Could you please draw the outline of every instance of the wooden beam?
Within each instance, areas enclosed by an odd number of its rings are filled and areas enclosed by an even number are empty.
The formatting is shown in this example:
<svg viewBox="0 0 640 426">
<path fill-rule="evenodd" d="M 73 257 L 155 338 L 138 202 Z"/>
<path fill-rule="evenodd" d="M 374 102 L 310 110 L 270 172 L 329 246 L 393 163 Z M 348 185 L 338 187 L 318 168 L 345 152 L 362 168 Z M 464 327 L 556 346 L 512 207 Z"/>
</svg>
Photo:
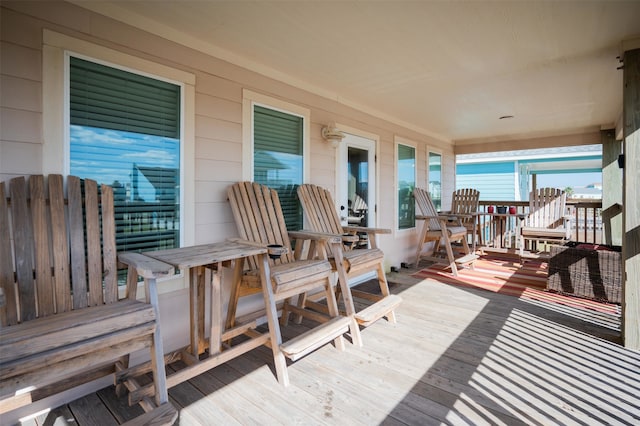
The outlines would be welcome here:
<svg viewBox="0 0 640 426">
<path fill-rule="evenodd" d="M 603 241 L 605 244 L 622 246 L 622 205 L 623 191 L 622 186 L 623 172 L 618 163 L 618 158 L 622 151 L 622 140 L 616 140 L 616 134 L 614 129 L 601 131 L 602 145 L 602 181 L 603 185 L 602 196 L 602 219 L 604 228 Z"/>
<path fill-rule="evenodd" d="M 640 198 L 637 191 L 640 186 L 640 47 L 624 52 L 623 103 L 624 127 L 624 155 L 625 160 L 623 176 L 623 273 L 622 336 L 625 347 L 636 350 L 640 350 L 640 213 Z"/>
</svg>

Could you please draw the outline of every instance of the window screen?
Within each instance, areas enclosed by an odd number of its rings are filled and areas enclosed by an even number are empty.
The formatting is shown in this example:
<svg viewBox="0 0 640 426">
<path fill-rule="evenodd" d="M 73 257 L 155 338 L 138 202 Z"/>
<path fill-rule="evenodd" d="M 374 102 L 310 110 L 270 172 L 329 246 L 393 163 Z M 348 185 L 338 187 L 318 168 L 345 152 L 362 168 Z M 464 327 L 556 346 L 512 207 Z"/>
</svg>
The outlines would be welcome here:
<svg viewBox="0 0 640 426">
<path fill-rule="evenodd" d="M 180 118 L 181 86 L 77 58 L 71 56 L 69 77 L 70 101 L 69 107 L 70 125 L 70 173 L 83 178 L 90 178 L 114 187 L 117 249 L 140 251 L 179 247 L 180 183 Z"/>
<path fill-rule="evenodd" d="M 259 106 L 254 106 L 254 181 L 268 186 L 278 192 L 288 230 L 297 230 L 302 229 L 302 210 L 297 197 L 297 187 L 303 183 L 303 117 L 297 116 Z"/>
</svg>

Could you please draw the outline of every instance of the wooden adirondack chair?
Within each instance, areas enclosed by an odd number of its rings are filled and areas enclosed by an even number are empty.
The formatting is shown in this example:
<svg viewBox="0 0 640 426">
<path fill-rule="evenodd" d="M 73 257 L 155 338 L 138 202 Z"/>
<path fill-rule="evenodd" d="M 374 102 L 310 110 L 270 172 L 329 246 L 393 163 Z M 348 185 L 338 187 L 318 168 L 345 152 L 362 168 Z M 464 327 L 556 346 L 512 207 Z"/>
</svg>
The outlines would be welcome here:
<svg viewBox="0 0 640 426">
<path fill-rule="evenodd" d="M 366 326 L 385 316 L 392 323 L 396 322 L 394 310 L 402 301 L 400 296 L 390 294 L 383 264 L 384 254 L 377 246 L 376 233 L 390 233 L 390 230 L 352 226 L 342 226 L 333 200 L 329 191 L 316 185 L 305 184 L 298 187 L 298 195 L 310 227 L 313 231 L 342 236 L 344 244 L 333 248 L 328 251 L 333 269 L 337 272 L 339 281 L 345 284 L 341 286 L 346 311 L 349 315 L 354 311 L 356 319 L 360 325 Z M 375 294 L 352 289 L 344 291 L 348 286 L 348 280 L 375 271 L 379 285 L 381 294 Z M 359 241 L 358 234 L 367 234 L 371 248 L 361 249 L 351 249 L 352 245 Z M 361 298 L 374 303 L 356 313 L 353 297 Z M 343 257 L 343 261 L 339 261 L 339 257 Z"/>
<path fill-rule="evenodd" d="M 478 211 L 480 191 L 472 188 L 462 188 L 453 192 L 452 199 L 452 205 L 450 213 L 461 215 L 463 215 L 460 220 L 474 240 L 477 236 L 477 240 L 481 245 L 483 244 L 481 228 L 477 215 Z M 450 212 L 441 212 L 442 215 Z"/>
<path fill-rule="evenodd" d="M 571 231 L 570 216 L 565 216 L 567 194 L 563 191 L 556 188 L 541 188 L 531 192 L 529 198 L 529 214 L 520 230 L 520 256 L 524 255 L 525 240 L 561 243 L 568 241 L 571 237 Z"/>
<path fill-rule="evenodd" d="M 424 220 L 416 251 L 416 259 L 415 264 L 418 265 L 419 261 L 423 258 L 440 263 L 444 262 L 451 270 L 454 276 L 457 276 L 457 265 L 470 265 L 473 269 L 473 263 L 477 257 L 475 254 L 471 253 L 467 241 L 467 229 L 461 220 L 469 216 L 453 213 L 441 214 L 437 212 L 432 202 L 429 194 L 426 190 L 419 188 L 414 188 L 414 195 L 417 206 L 423 215 L 416 215 L 416 220 Z M 458 241 L 462 244 L 463 256 L 455 258 L 451 243 Z M 423 253 L 423 245 L 428 242 L 434 242 L 434 249 L 432 254 Z M 437 255 L 441 245 L 444 245 L 446 253 L 446 259 Z"/>
<path fill-rule="evenodd" d="M 127 286 L 118 289 L 113 192 L 111 187 L 69 175 L 66 183 L 68 197 L 64 195 L 63 177 L 59 175 L 33 175 L 28 180 L 23 177 L 11 179 L 8 185 L 0 181 L 0 288 L 5 297 L 0 309 L 0 413 L 5 413 L 48 396 L 113 373 L 126 378 L 116 389 L 120 391 L 137 388 L 136 380 L 129 374 L 129 353 L 149 347 L 155 390 L 155 400 L 145 399 L 140 403 L 147 413 L 137 421 L 172 424 L 178 414 L 168 401 L 162 343 L 158 321 L 158 304 L 156 278 L 174 274 L 171 266 L 134 253 L 123 254 L 119 260 L 129 266 Z M 144 276 L 146 300 L 136 300 L 137 276 Z"/>
<path fill-rule="evenodd" d="M 248 258 L 248 267 L 240 281 L 240 287 L 261 289 L 264 297 L 272 347 L 278 379 L 285 387 L 289 383 L 285 357 L 295 361 L 321 346 L 333 340 L 338 349 L 344 350 L 343 334 L 349 331 L 355 340 L 359 334 L 358 327 L 353 317 L 343 316 L 339 314 L 331 279 L 331 265 L 324 259 L 300 259 L 304 239 L 319 242 L 319 246 L 342 244 L 339 238 L 303 232 L 287 232 L 277 191 L 260 184 L 249 182 L 241 182 L 231 186 L 228 190 L 228 196 L 241 240 L 268 246 L 273 245 L 281 246 L 281 256 L 275 259 L 269 259 L 269 265 L 262 265 L 270 271 L 270 283 L 260 282 L 257 259 Z M 286 326 L 290 312 L 309 318 L 319 324 L 310 330 L 283 343 L 277 317 L 277 303 L 283 302 L 281 323 Z M 295 297 L 320 288 L 327 300 L 328 316 L 323 313 L 298 307 L 294 302 Z M 236 288 L 232 291 L 228 321 L 228 325 L 232 324 L 239 295 L 252 292 Z M 296 252 L 292 251 L 290 239 L 296 239 Z"/>
</svg>

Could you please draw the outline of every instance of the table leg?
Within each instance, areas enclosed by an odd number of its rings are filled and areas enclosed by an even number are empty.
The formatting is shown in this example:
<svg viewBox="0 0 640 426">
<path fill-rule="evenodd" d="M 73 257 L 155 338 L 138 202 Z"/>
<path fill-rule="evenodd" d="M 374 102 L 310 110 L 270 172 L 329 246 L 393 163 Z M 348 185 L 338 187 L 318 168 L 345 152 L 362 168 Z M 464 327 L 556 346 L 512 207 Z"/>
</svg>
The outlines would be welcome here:
<svg viewBox="0 0 640 426">
<path fill-rule="evenodd" d="M 217 270 L 211 270 L 212 275 L 211 284 L 211 308 L 210 315 L 211 323 L 210 334 L 209 355 L 218 354 L 221 350 L 223 328 L 222 299 L 221 283 L 223 282 L 223 268 L 221 263 L 217 263 Z"/>
<path fill-rule="evenodd" d="M 232 282 L 226 321 L 225 326 L 226 329 L 230 329 L 235 325 L 235 321 L 237 306 L 239 298 L 240 288 L 242 278 L 244 262 L 244 258 L 241 258 L 234 261 Z"/>
<path fill-rule="evenodd" d="M 276 304 L 271 283 L 270 270 L 268 259 L 266 254 L 259 255 L 260 267 L 260 274 L 262 290 L 265 305 L 268 324 L 271 348 L 273 353 L 277 377 L 280 384 L 286 387 L 289 383 L 288 373 L 286 367 L 286 361 L 285 356 L 280 349 L 282 342 L 282 338 L 278 321 Z"/>
<path fill-rule="evenodd" d="M 199 355 L 203 352 L 206 344 L 204 337 L 204 317 L 205 295 L 205 286 L 204 267 L 192 267 L 189 272 L 190 278 L 189 286 L 190 292 L 190 349 L 191 353 L 197 360 Z"/>
</svg>

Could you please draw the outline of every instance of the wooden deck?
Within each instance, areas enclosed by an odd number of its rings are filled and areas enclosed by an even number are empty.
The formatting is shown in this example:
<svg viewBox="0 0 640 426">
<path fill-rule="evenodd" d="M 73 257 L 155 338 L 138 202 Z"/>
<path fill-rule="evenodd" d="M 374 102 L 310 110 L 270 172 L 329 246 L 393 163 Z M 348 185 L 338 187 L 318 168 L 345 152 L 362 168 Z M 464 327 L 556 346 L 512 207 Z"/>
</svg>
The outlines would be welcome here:
<svg viewBox="0 0 640 426">
<path fill-rule="evenodd" d="M 171 400 L 180 410 L 179 425 L 240 424 L 337 424 L 342 425 L 407 424 L 411 425 L 450 424 L 562 425 L 575 424 L 640 424 L 640 353 L 627 350 L 618 345 L 617 320 L 600 315 L 581 318 L 513 297 L 484 291 L 459 288 L 428 280 L 418 281 L 404 271 L 390 274 L 391 291 L 402 295 L 404 302 L 396 312 L 398 322 L 394 325 L 382 320 L 362 330 L 364 348 L 348 346 L 345 352 L 326 346 L 289 366 L 291 385 L 285 389 L 277 383 L 270 349 L 261 347 L 169 390 Z M 138 407 L 126 408 L 114 398 L 112 390 L 108 388 L 52 411 L 44 423 L 44 416 L 25 424 L 58 424 L 99 425 L 117 424 L 138 413 Z M 297 334 L 305 326 L 288 326 L 283 333 Z M 181 368 L 175 363 L 169 368 Z"/>
</svg>

